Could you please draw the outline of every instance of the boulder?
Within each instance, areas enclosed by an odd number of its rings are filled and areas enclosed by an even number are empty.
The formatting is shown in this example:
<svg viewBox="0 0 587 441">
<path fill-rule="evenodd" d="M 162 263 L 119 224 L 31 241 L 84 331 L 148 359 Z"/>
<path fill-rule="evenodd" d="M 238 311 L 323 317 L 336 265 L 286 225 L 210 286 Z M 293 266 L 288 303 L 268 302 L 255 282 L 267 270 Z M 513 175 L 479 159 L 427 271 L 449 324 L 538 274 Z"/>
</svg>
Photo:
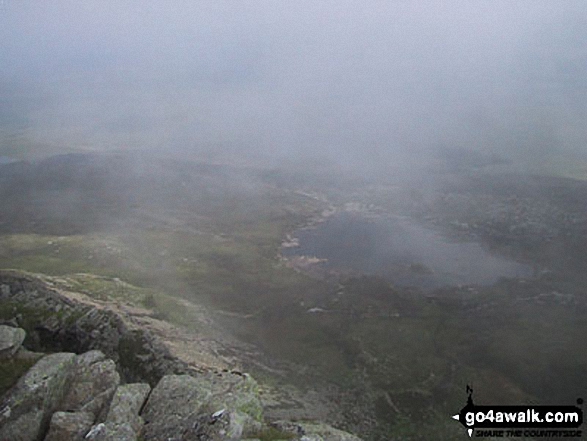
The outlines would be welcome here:
<svg viewBox="0 0 587 441">
<path fill-rule="evenodd" d="M 129 423 L 135 432 L 139 433 L 143 425 L 143 420 L 139 414 L 151 390 L 150 385 L 143 383 L 136 383 L 119 386 L 114 396 L 105 422 L 110 425 L 119 425 Z"/>
<path fill-rule="evenodd" d="M 165 376 L 153 390 L 142 413 L 145 423 L 143 434 L 143 440 L 178 439 L 186 441 L 204 439 L 215 440 L 240 440 L 243 434 L 256 431 L 261 427 L 262 417 L 262 407 L 259 399 L 257 384 L 250 376 L 229 373 L 223 374 L 214 374 L 210 373 L 196 376 L 180 375 Z"/>
<path fill-rule="evenodd" d="M 98 350 L 91 350 L 78 356 L 77 362 L 78 366 L 89 366 L 95 363 L 106 360 L 106 356 L 102 351 Z"/>
<path fill-rule="evenodd" d="M 180 424 L 172 431 L 163 432 L 160 427 L 148 427 L 142 435 L 144 440 L 154 439 L 160 439 L 161 434 L 165 433 L 166 439 L 177 441 L 240 441 L 249 433 L 258 433 L 262 427 L 262 423 L 252 422 L 249 416 L 237 411 L 228 411 L 224 409 L 213 413 L 203 413 L 196 415 L 190 415 L 190 417 L 182 420 Z M 169 436 L 172 432 L 173 436 Z"/>
<path fill-rule="evenodd" d="M 86 352 L 79 356 L 71 353 L 58 353 L 42 357 L 0 400 L 0 441 L 54 441 L 67 440 L 160 441 L 211 441 L 275 439 L 283 434 L 284 438 L 308 441 L 360 441 L 357 437 L 323 424 L 277 422 L 272 429 L 263 423 L 263 411 L 257 384 L 250 376 L 236 372 L 197 373 L 184 362 L 171 356 L 166 347 L 150 332 L 133 326 L 116 313 L 77 302 L 62 295 L 38 277 L 0 270 L 0 298 L 5 304 L 2 320 L 6 323 L 15 322 L 27 332 L 27 346 L 32 350 Z M 39 356 L 20 349 L 25 332 L 12 327 L 0 327 L 0 352 L 32 359 Z M 152 393 L 148 384 L 129 384 L 121 386 L 120 372 L 125 381 L 143 381 L 155 386 Z"/>
<path fill-rule="evenodd" d="M 235 441 L 241 441 L 245 430 L 253 430 L 249 422 L 250 417 L 238 411 L 227 411 L 223 409 L 212 414 L 202 414 L 198 416 L 190 427 L 184 428 L 181 440 Z"/>
<path fill-rule="evenodd" d="M 74 373 L 69 389 L 60 407 L 64 410 L 72 412 L 80 411 L 91 413 L 96 420 L 101 416 L 105 416 L 110 402 L 120 382 L 120 377 L 117 371 L 115 362 L 111 360 L 106 360 L 104 354 L 99 351 L 91 351 L 77 357 Z"/>
<path fill-rule="evenodd" d="M 189 424 L 194 421 L 204 403 L 208 400 L 210 393 L 207 388 L 202 388 L 201 382 L 188 375 L 169 375 L 163 377 L 151 393 L 142 415 L 145 422 L 143 437 L 145 441 L 175 438 L 178 434 L 178 430 Z"/>
<path fill-rule="evenodd" d="M 0 325 L 0 359 L 9 358 L 13 356 L 20 348 L 26 336 L 26 332 L 22 329 L 3 325 Z"/>
<path fill-rule="evenodd" d="M 63 397 L 74 371 L 76 355 L 69 353 L 57 353 L 43 357 L 26 373 L 0 402 L 0 440 L 21 441 L 37 441 L 47 429 L 52 415 L 57 409 Z"/>
<path fill-rule="evenodd" d="M 137 435 L 131 425 L 127 423 L 115 426 L 104 423 L 100 423 L 92 428 L 85 437 L 85 441 L 137 441 L 138 439 Z"/>
<path fill-rule="evenodd" d="M 44 441 L 83 441 L 85 436 L 88 432 L 93 424 L 94 418 L 93 414 L 85 412 L 63 412 L 59 411 L 54 413 L 51 419 L 49 431 Z"/>
<path fill-rule="evenodd" d="M 87 440 L 96 441 L 105 440 L 132 441 L 136 440 L 143 427 L 143 419 L 138 415 L 151 389 L 148 384 L 141 383 L 119 386 L 112 400 L 108 414 L 105 422 L 94 426 L 86 438 Z"/>
</svg>

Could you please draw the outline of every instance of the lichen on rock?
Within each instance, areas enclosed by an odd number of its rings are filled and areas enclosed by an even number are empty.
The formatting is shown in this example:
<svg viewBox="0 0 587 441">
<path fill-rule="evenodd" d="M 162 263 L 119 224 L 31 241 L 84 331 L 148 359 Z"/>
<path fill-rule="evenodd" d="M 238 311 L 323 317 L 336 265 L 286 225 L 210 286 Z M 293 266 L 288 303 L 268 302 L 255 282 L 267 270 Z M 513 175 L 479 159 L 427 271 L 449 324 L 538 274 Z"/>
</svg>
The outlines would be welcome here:
<svg viewBox="0 0 587 441">
<path fill-rule="evenodd" d="M 56 410 L 67 389 L 67 385 L 72 376 L 75 362 L 75 354 L 67 353 L 56 353 L 44 357 L 35 364 L 18 382 L 11 392 L 0 401 L 0 440 L 23 441 L 35 441 L 47 430 L 51 417 Z"/>
</svg>

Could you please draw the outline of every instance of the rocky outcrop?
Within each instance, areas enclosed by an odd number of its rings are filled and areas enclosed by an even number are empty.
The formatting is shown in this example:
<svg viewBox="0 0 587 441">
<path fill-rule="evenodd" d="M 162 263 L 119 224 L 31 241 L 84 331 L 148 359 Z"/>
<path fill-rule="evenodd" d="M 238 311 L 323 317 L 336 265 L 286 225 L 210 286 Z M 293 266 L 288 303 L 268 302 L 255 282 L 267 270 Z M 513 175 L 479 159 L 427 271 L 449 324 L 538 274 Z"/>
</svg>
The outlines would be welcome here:
<svg viewBox="0 0 587 441">
<path fill-rule="evenodd" d="M 44 441 L 82 441 L 91 428 L 94 421 L 94 415 L 86 412 L 67 412 L 59 411 L 54 413 L 51 419 L 49 431 Z"/>
<path fill-rule="evenodd" d="M 73 374 L 76 355 L 69 353 L 58 353 L 45 356 L 40 360 L 20 379 L 16 385 L 0 402 L 0 441 L 30 441 L 42 439 L 42 435 L 46 432 L 53 413 L 59 409 L 58 407 L 65 394 L 69 382 Z"/>
<path fill-rule="evenodd" d="M 146 384 L 137 383 L 125 385 L 118 387 L 110 406 L 108 414 L 104 423 L 100 423 L 93 427 L 87 434 L 86 439 L 95 441 L 116 439 L 117 440 L 136 440 L 142 429 L 144 422 L 143 418 L 139 415 L 147 397 L 151 390 L 150 386 Z"/>
<path fill-rule="evenodd" d="M 115 427 L 129 424 L 135 433 L 139 433 L 144 423 L 143 418 L 139 416 L 142 408 L 151 390 L 149 385 L 142 383 L 124 385 L 118 388 L 110 407 L 106 420 L 106 424 Z"/>
<path fill-rule="evenodd" d="M 356 437 L 322 424 L 279 422 L 268 424 L 264 421 L 257 383 L 249 375 L 232 372 L 200 374 L 196 376 L 184 375 L 165 375 L 153 389 L 146 383 L 120 385 L 114 362 L 98 351 L 91 351 L 83 354 L 61 353 L 46 355 L 35 364 L 0 401 L 0 441 L 109 441 L 165 440 L 186 441 L 230 441 L 262 439 L 268 435 L 303 441 L 361 441 Z"/>
<path fill-rule="evenodd" d="M 231 373 L 223 374 L 207 374 L 196 377 L 171 375 L 164 377 L 151 394 L 143 412 L 146 424 L 143 436 L 146 441 L 174 438 L 193 440 L 205 439 L 210 440 L 241 440 L 244 434 L 256 432 L 262 428 L 263 409 L 259 398 L 257 384 L 250 376 Z"/>
<path fill-rule="evenodd" d="M 134 327 L 113 311 L 74 301 L 35 276 L 13 271 L 0 271 L 0 322 L 25 329 L 26 333 L 25 345 L 30 349 L 41 352 L 73 352 L 78 354 L 93 350 L 99 350 L 116 363 L 123 381 L 128 382 L 146 381 L 153 386 L 166 374 L 173 373 L 181 374 L 192 372 L 187 364 L 171 356 L 167 347 L 148 330 Z"/>
<path fill-rule="evenodd" d="M 0 350 L 9 364 L 22 358 L 36 363 L 17 380 L 0 399 L 0 441 L 79 441 L 83 440 L 146 441 L 170 440 L 179 441 L 213 441 L 279 439 L 314 441 L 357 441 L 356 437 L 321 424 L 281 422 L 266 422 L 257 382 L 247 374 L 227 370 L 198 372 L 188 369 L 185 363 L 170 356 L 165 346 L 149 333 L 130 326 L 116 313 L 75 302 L 33 276 L 0 271 L 0 319 L 11 326 L 0 326 Z M 58 352 L 48 355 L 29 351 Z M 14 327 L 21 324 L 25 329 Z"/>
<path fill-rule="evenodd" d="M 143 420 L 139 414 L 151 389 L 148 384 L 130 384 L 121 386 L 116 364 L 99 351 L 93 350 L 80 355 L 69 353 L 56 353 L 43 356 L 29 371 L 25 373 L 0 401 L 0 441 L 79 441 L 84 439 L 123 440 L 136 440 L 143 427 Z M 23 329 L 18 329 L 19 333 L 24 333 Z"/>
<path fill-rule="evenodd" d="M 0 325 L 0 359 L 9 358 L 15 354 L 20 348 L 24 340 L 26 333 L 23 329 Z"/>
<path fill-rule="evenodd" d="M 117 371 L 117 367 L 113 360 L 105 359 L 105 355 L 99 351 L 94 350 L 83 354 L 77 357 L 76 364 L 71 382 L 72 384 L 64 398 L 61 407 L 67 411 L 74 412 L 90 413 L 96 419 L 102 416 L 101 413 L 107 410 L 107 405 L 112 399 L 120 382 L 120 377 Z"/>
</svg>

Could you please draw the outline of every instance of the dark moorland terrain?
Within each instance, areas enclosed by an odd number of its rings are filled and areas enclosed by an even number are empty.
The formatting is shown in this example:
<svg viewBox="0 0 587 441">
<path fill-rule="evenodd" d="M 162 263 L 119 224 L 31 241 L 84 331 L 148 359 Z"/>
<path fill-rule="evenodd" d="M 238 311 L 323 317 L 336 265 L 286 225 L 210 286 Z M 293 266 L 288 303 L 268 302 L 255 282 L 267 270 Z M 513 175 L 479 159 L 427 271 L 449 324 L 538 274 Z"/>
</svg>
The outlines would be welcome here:
<svg viewBox="0 0 587 441">
<path fill-rule="evenodd" d="M 431 430 L 441 439 L 462 439 L 462 428 L 449 417 L 465 404 L 465 386 L 472 383 L 478 403 L 518 403 L 571 404 L 587 390 L 587 299 L 584 288 L 587 282 L 587 181 L 498 171 L 499 166 L 440 165 L 425 178 L 413 179 L 400 174 L 374 179 L 331 171 L 327 166 L 308 166 L 298 169 L 186 160 L 150 153 L 60 154 L 33 162 L 17 161 L 0 165 L 0 267 L 45 274 L 93 298 L 154 309 L 157 318 L 197 332 L 196 321 L 186 304 L 201 305 L 212 311 L 210 319 L 235 338 L 257 348 L 261 361 L 242 354 L 239 367 L 251 372 L 260 383 L 284 392 L 266 407 L 276 416 L 309 418 L 307 400 L 325 403 L 318 418 L 368 439 L 429 439 Z M 504 277 L 478 283 L 417 285 L 404 282 L 435 278 L 435 269 L 424 262 L 412 261 L 384 277 L 350 268 L 342 269 L 324 263 L 319 255 L 305 255 L 304 231 L 324 225 L 332 217 L 346 214 L 369 220 L 399 216 L 453 244 L 478 244 L 486 254 L 527 267 L 525 277 Z M 339 230 L 346 249 L 372 252 L 366 242 Z M 411 275 L 394 284 L 399 273 Z"/>
</svg>

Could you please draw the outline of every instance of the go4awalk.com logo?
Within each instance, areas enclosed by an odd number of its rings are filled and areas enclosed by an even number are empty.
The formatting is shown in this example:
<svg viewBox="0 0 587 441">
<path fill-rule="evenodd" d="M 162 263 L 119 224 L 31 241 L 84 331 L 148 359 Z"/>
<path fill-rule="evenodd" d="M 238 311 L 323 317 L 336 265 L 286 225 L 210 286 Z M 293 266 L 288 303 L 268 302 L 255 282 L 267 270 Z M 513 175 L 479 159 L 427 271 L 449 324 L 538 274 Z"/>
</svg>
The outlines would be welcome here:
<svg viewBox="0 0 587 441">
<path fill-rule="evenodd" d="M 486 405 L 478 406 L 473 403 L 472 395 L 473 391 L 471 387 L 467 386 L 468 397 L 466 406 L 462 408 L 460 412 L 452 417 L 463 425 L 466 429 L 469 437 L 517 437 L 550 438 L 562 437 L 567 438 L 582 438 L 580 427 L 583 422 L 583 413 L 580 407 L 583 403 L 583 399 L 577 399 L 577 406 L 506 406 Z"/>
</svg>

